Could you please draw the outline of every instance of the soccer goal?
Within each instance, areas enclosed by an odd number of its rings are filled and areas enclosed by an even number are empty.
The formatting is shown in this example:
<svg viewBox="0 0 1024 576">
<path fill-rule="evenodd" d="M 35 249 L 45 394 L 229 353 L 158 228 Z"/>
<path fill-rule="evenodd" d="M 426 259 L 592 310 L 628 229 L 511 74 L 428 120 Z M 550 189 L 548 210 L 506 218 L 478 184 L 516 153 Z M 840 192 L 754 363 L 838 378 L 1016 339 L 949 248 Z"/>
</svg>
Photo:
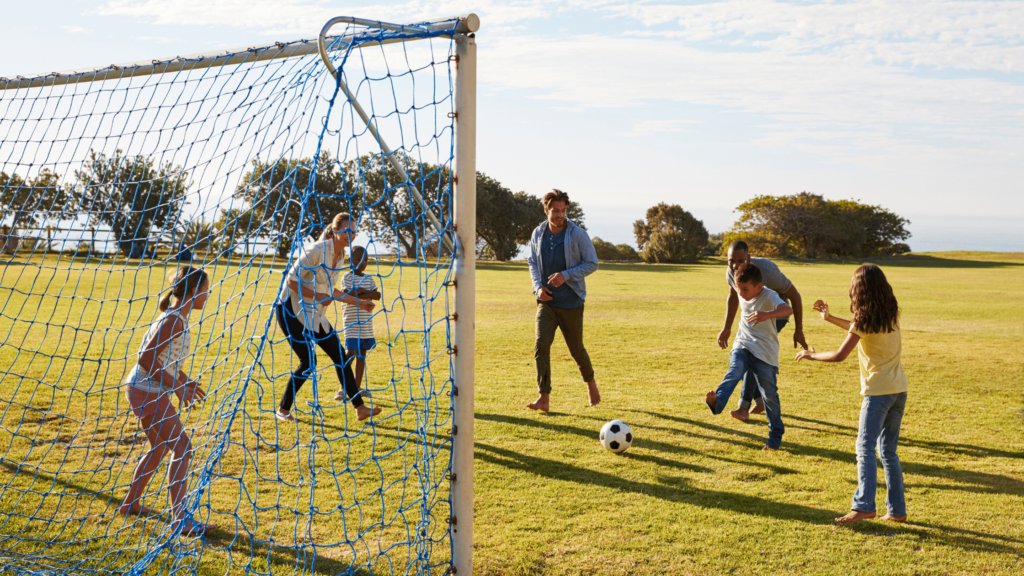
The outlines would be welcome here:
<svg viewBox="0 0 1024 576">
<path fill-rule="evenodd" d="M 400 25 L 349 17 L 332 18 L 316 38 L 32 77 L 0 77 L 0 519 L 0 567 L 14 573 L 77 574 L 472 574 L 474 372 L 476 15 Z M 291 422 L 277 417 L 278 401 L 299 363 L 274 317 L 274 305 L 292 267 L 338 213 L 348 213 L 379 296 L 370 320 L 377 346 L 344 361 L 366 366 L 360 394 L 382 413 L 360 422 L 339 392 L 336 366 L 322 355 L 295 399 Z M 199 537 L 171 517 L 167 455 L 138 501 L 151 513 L 121 511 L 134 470 L 151 442 L 122 385 L 139 362 L 143 337 L 157 318 L 169 276 L 186 266 L 204 269 L 209 279 L 209 301 L 187 318 L 191 341 L 178 368 L 207 391 L 205 400 L 186 409 L 173 399 L 192 447 L 183 506 L 199 523 L 216 525 Z M 335 302 L 324 316 L 342 334 L 343 305 Z M 360 264 L 344 257 L 342 275 Z"/>
</svg>

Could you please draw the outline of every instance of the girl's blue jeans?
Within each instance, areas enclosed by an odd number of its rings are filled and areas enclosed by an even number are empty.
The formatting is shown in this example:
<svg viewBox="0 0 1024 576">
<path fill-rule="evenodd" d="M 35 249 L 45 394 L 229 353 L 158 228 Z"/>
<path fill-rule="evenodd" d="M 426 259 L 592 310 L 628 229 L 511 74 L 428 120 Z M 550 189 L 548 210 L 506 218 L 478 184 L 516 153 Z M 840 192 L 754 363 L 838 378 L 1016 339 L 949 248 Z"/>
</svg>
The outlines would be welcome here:
<svg viewBox="0 0 1024 576">
<path fill-rule="evenodd" d="M 769 425 L 769 435 L 766 445 L 770 448 L 779 449 L 784 431 L 777 385 L 778 368 L 757 358 L 746 349 L 735 349 L 731 352 L 729 369 L 716 391 L 717 401 L 713 414 L 720 414 L 728 404 L 729 399 L 739 382 L 749 378 L 757 387 L 763 400 Z"/>
<path fill-rule="evenodd" d="M 903 393 L 863 397 L 856 448 L 858 471 L 858 487 L 852 501 L 851 510 L 865 512 L 876 512 L 875 500 L 877 487 L 877 477 L 876 448 L 883 465 L 887 489 L 886 503 L 889 515 L 900 517 L 906 516 L 906 508 L 902 468 L 897 453 L 897 447 L 902 419 L 906 404 L 907 392 Z"/>
</svg>

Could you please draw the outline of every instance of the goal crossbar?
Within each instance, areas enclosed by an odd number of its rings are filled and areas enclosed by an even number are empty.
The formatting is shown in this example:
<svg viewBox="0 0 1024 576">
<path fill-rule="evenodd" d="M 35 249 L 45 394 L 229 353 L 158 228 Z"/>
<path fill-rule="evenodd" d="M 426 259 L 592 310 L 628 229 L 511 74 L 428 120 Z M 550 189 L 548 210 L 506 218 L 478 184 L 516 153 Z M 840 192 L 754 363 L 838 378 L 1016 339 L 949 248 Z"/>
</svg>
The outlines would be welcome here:
<svg viewBox="0 0 1024 576">
<path fill-rule="evenodd" d="M 319 37 L 272 43 L 267 45 L 206 52 L 170 58 L 111 65 L 84 70 L 57 72 L 32 76 L 0 77 L 0 90 L 30 88 L 109 80 L 127 77 L 137 77 L 263 61 L 303 56 L 318 52 Z M 474 13 L 432 22 L 400 25 L 409 28 L 409 32 L 421 32 L 427 30 L 434 32 L 449 32 L 453 35 L 475 32 L 479 27 L 479 19 Z M 377 40 L 367 39 L 359 43 L 365 46 L 381 45 L 402 42 L 403 38 L 390 37 Z M 365 37 L 365 32 L 329 38 L 329 43 L 338 40 L 345 45 Z M 372 27 L 383 27 L 381 22 L 367 20 L 359 22 Z"/>
</svg>

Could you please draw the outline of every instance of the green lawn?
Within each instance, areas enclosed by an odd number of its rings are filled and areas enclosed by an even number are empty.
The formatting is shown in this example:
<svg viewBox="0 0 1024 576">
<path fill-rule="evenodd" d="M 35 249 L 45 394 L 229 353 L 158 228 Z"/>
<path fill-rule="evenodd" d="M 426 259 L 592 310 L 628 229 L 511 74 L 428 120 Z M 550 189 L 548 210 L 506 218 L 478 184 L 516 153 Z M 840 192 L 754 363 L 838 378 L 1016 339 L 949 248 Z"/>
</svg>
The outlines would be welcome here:
<svg viewBox="0 0 1024 576">
<path fill-rule="evenodd" d="M 767 430 L 763 416 L 745 424 L 707 412 L 701 395 L 718 384 L 729 358 L 714 342 L 725 312 L 724 261 L 688 266 L 605 264 L 588 281 L 586 339 L 604 399 L 600 407 L 586 408 L 586 389 L 561 341 L 553 346 L 554 389 L 551 414 L 536 414 L 523 407 L 536 396 L 532 353 L 535 309 L 525 264 L 478 264 L 475 572 L 482 574 L 708 574 L 770 572 L 788 574 L 1021 574 L 1024 568 L 1024 254 L 942 253 L 879 260 L 901 301 L 905 369 L 911 386 L 901 442 L 910 523 L 899 527 L 874 521 L 836 527 L 831 519 L 847 510 L 856 484 L 854 445 L 860 402 L 857 364 L 793 363 L 792 327 L 785 328 L 779 381 L 786 435 L 779 453 L 760 452 Z M 423 370 L 421 298 L 398 301 L 387 318 L 397 372 L 392 376 L 385 349 L 370 356 L 371 382 L 390 417 L 371 428 L 344 421 L 347 412 L 332 402 L 336 379 L 328 373 L 320 394 L 324 419 L 303 416 L 299 428 L 279 427 L 270 413 L 292 360 L 285 344 L 274 345 L 244 400 L 246 413 L 236 421 L 208 504 L 223 528 L 211 534 L 196 571 L 205 574 L 242 573 L 247 563 L 264 572 L 334 574 L 369 562 L 372 573 L 406 572 L 417 554 L 404 523 L 425 520 L 430 539 L 444 534 L 445 409 L 447 355 L 443 353 L 443 298 L 429 306 L 433 382 Z M 155 301 L 122 302 L 161 289 L 162 270 L 147 278 L 108 270 L 44 270 L 12 264 L 3 269 L 0 285 L 36 295 L 5 291 L 4 323 L 14 325 L 0 351 L 0 368 L 44 382 L 5 376 L 0 383 L 0 478 L 9 488 L 0 494 L 0 534 L 15 534 L 22 542 L 0 536 L 0 556 L 46 549 L 25 539 L 73 541 L 54 556 L 94 555 L 127 543 L 132 553 L 106 560 L 120 566 L 140 558 L 136 540 L 163 526 L 163 520 L 126 525 L 111 512 L 144 445 L 134 420 L 119 402 L 116 379 L 142 334 L 98 329 L 131 325 L 152 316 Z M 214 449 L 211 440 L 224 426 L 214 408 L 227 405 L 268 313 L 280 275 L 221 267 L 214 315 L 204 322 L 202 375 L 216 394 L 191 417 L 200 461 Z M 859 262 L 792 262 L 779 263 L 809 303 L 825 298 L 836 312 L 846 309 L 849 278 Z M 637 437 L 624 457 L 605 452 L 596 439 L 601 424 L 615 417 L 627 421 Z M 385 297 L 437 293 L 437 285 L 410 268 L 385 280 Z M 809 314 L 806 335 L 819 350 L 838 346 L 843 333 Z M 89 333 L 14 322 L 41 313 L 54 325 L 81 325 Z M 438 453 L 441 470 L 420 470 L 413 465 L 425 450 Z M 115 360 L 63 367 L 58 355 Z M 350 540 L 356 545 L 318 549 L 315 564 L 310 544 Z M 421 511 L 423 488 L 436 509 Z M 444 544 L 433 545 L 434 558 L 445 559 Z M 15 347 L 47 353 L 17 356 Z M 418 423 L 416 414 L 434 414 L 436 420 Z M 149 504 L 165 507 L 164 491 Z M 302 390 L 299 403 L 312 399 L 311 389 Z M 339 482 L 327 487 L 332 465 Z M 237 514 L 241 530 L 225 524 Z M 296 545 L 306 550 L 297 564 Z"/>
</svg>

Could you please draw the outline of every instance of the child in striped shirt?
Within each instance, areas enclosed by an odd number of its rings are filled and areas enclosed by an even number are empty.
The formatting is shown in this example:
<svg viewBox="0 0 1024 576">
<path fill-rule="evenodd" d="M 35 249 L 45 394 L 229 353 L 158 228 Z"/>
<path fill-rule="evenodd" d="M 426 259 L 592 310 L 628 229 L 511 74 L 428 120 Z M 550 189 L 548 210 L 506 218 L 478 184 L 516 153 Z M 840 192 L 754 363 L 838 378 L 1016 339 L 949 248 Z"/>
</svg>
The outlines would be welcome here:
<svg viewBox="0 0 1024 576">
<path fill-rule="evenodd" d="M 358 386 L 362 387 L 365 370 L 365 357 L 376 345 L 373 329 L 372 313 L 362 310 L 358 306 L 345 304 L 343 309 L 344 345 L 346 352 L 346 360 L 351 359 L 354 365 L 355 379 Z M 342 291 L 355 296 L 361 300 L 381 300 L 382 296 L 379 292 L 372 276 L 363 274 L 367 264 L 367 253 L 364 247 L 352 246 L 350 253 L 352 268 L 342 279 Z M 345 392 L 342 388 L 335 399 L 345 399 Z M 365 397 L 368 392 L 361 392 Z"/>
</svg>

